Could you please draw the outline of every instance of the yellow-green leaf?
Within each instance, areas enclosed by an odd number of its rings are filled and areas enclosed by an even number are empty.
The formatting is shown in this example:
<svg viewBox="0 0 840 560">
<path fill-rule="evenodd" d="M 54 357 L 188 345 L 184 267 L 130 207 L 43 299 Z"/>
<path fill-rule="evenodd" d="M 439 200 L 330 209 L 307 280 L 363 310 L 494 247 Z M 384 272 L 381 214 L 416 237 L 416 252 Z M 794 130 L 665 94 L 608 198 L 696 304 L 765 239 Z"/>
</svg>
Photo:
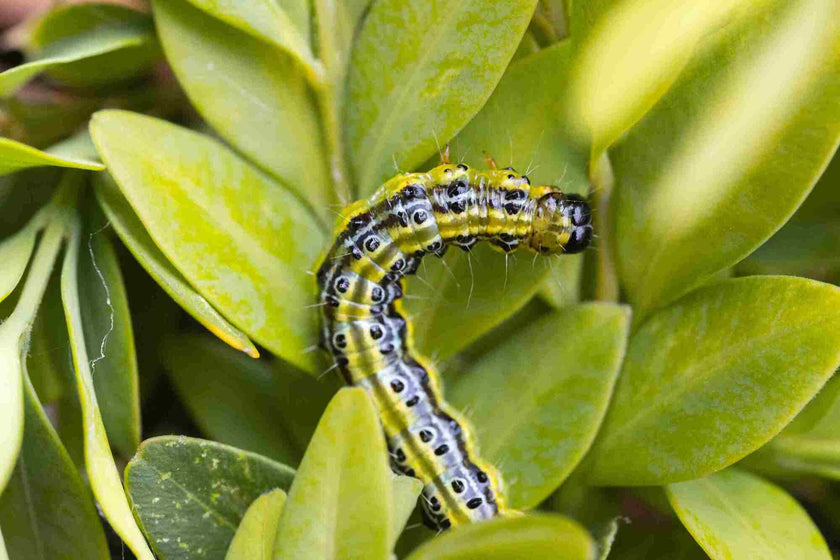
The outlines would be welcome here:
<svg viewBox="0 0 840 560">
<path fill-rule="evenodd" d="M 25 342 L 47 285 L 56 259 L 61 248 L 64 232 L 64 224 L 58 219 L 54 219 L 43 234 L 29 270 L 22 292 L 13 312 L 0 326 L 0 423 L 4 428 L 0 432 L 0 492 L 4 489 L 15 466 L 23 436 L 23 386 Z"/>
<path fill-rule="evenodd" d="M 436 150 L 436 141 L 446 143 L 475 115 L 490 95 L 510 61 L 534 11 L 536 0 L 518 0 L 511 2 L 496 2 L 484 0 L 463 0 L 455 4 L 446 1 L 406 2 L 402 0 L 385 0 L 374 3 L 355 42 L 350 66 L 344 121 L 349 157 L 360 193 L 367 196 L 385 179 L 395 173 L 394 166 L 410 172 Z"/>
<path fill-rule="evenodd" d="M 388 560 L 393 542 L 393 526 L 396 521 L 392 479 L 393 475 L 388 464 L 388 454 L 380 422 L 369 396 L 361 388 L 348 388 L 340 390 L 326 410 L 315 432 L 290 490 L 279 524 L 273 560 Z"/>
<path fill-rule="evenodd" d="M 140 442 L 140 409 L 137 362 L 132 323 L 125 286 L 115 250 L 108 237 L 107 221 L 97 212 L 98 219 L 89 216 L 80 249 L 78 274 L 79 296 L 87 353 L 91 360 L 91 372 L 108 438 L 116 452 L 126 458 L 131 458 Z"/>
<path fill-rule="evenodd" d="M 147 69 L 159 52 L 150 18 L 145 14 L 121 6 L 97 5 L 63 6 L 47 14 L 32 31 L 32 42 L 37 50 L 38 59 L 15 67 L 0 74 L 0 96 L 7 97 L 40 73 L 46 71 L 59 80 L 78 86 L 96 87 L 129 78 Z"/>
<path fill-rule="evenodd" d="M 93 170 L 104 170 L 104 165 L 99 162 L 70 155 L 66 156 L 43 151 L 7 138 L 0 138 L 0 175 L 14 172 L 23 169 L 42 166 L 54 166 Z"/>
<path fill-rule="evenodd" d="M 805 511 L 793 498 L 781 489 L 753 475 L 734 469 L 728 469 L 705 478 L 668 485 L 667 490 L 669 500 L 681 521 L 712 560 L 775 560 L 781 558 L 804 560 L 831 560 L 832 556 L 822 536 Z"/>
<path fill-rule="evenodd" d="M 102 111 L 94 115 L 91 125 L 92 136 L 108 168 L 157 246 L 204 297 L 237 326 L 273 352 L 294 364 L 314 371 L 315 355 L 303 351 L 317 342 L 316 312 L 306 306 L 315 296 L 315 279 L 308 273 L 326 241 L 316 219 L 298 199 L 215 140 L 164 121 L 124 111 Z"/>
<path fill-rule="evenodd" d="M 510 66 L 483 108 L 452 143 L 453 158 L 477 166 L 483 166 L 483 149 L 493 155 L 501 166 L 513 166 L 530 177 L 533 184 L 554 184 L 568 192 L 585 194 L 588 188 L 586 150 L 577 145 L 569 133 L 569 123 L 563 113 L 562 105 L 566 90 L 572 44 L 566 42 L 557 44 Z M 578 256 L 539 258 L 524 250 L 507 257 L 484 246 L 475 248 L 469 257 L 453 247 L 446 257 L 447 268 L 430 257 L 418 273 L 422 280 L 409 280 L 408 292 L 418 299 L 408 299 L 406 305 L 415 320 L 414 336 L 421 351 L 440 359 L 446 359 L 506 319 L 530 300 L 551 272 L 551 283 L 576 284 L 581 260 Z M 522 91 L 529 92 L 529 103 L 522 103 Z"/>
<path fill-rule="evenodd" d="M 220 442 L 258 453 L 291 466 L 298 465 L 320 417 L 340 382 L 337 375 L 319 380 L 271 357 L 253 360 L 206 336 L 192 335 L 168 336 L 159 349 L 160 359 L 181 399 L 195 421 L 205 434 Z"/>
<path fill-rule="evenodd" d="M 817 392 L 840 363 L 840 288 L 800 278 L 782 277 L 751 277 L 724 281 L 697 290 L 654 314 L 631 337 L 624 363 L 607 416 L 584 466 L 591 483 L 605 485 L 654 485 L 696 478 L 726 467 L 761 446 L 782 429 Z"/>
<path fill-rule="evenodd" d="M 26 269 L 35 246 L 35 239 L 40 229 L 37 223 L 33 221 L 17 233 L 8 238 L 0 239 L 0 263 L 3 263 L 3 268 L 0 272 L 0 301 L 4 300 L 16 288 Z"/>
<path fill-rule="evenodd" d="M 231 346 L 255 358 L 259 356 L 259 352 L 247 336 L 231 324 L 202 296 L 194 289 L 155 244 L 110 175 L 103 173 L 93 177 L 99 203 L 118 235 L 138 261 L 155 281 L 184 309 L 211 332 Z"/>
<path fill-rule="evenodd" d="M 214 442 L 181 436 L 161 436 L 144 441 L 126 469 L 126 488 L 130 495 L 132 507 L 158 556 L 167 560 L 191 560 L 195 558 L 223 559 L 250 504 L 260 496 L 277 488 L 288 489 L 294 475 L 293 469 L 258 455 Z"/>
<path fill-rule="evenodd" d="M 560 484 L 578 463 L 591 444 L 603 419 L 623 357 L 629 326 L 629 309 L 615 305 L 592 303 L 569 308 L 565 311 L 555 312 L 531 323 L 472 363 L 465 374 L 457 378 L 447 395 L 454 405 L 468 414 L 477 434 L 481 455 L 501 469 L 509 502 L 513 508 L 532 508 L 546 499 Z"/>
<path fill-rule="evenodd" d="M 418 497 L 423 487 L 422 481 L 411 477 L 394 475 L 393 480 L 394 506 L 395 506 L 393 523 L 392 524 L 392 540 L 391 549 L 393 547 L 411 515 L 416 508 Z"/>
<path fill-rule="evenodd" d="M 79 293 L 79 255 L 81 248 L 81 226 L 76 215 L 67 219 L 70 232 L 70 241 L 63 262 L 61 278 L 61 291 L 75 368 L 77 389 L 81 403 L 84 444 L 85 465 L 91 488 L 108 522 L 131 550 L 141 560 L 153 560 L 154 557 L 136 523 L 122 486 L 121 479 L 112 455 L 99 407 L 93 379 L 92 360 L 87 351 Z"/>
<path fill-rule="evenodd" d="M 273 553 L 279 519 L 286 500 L 286 493 L 280 489 L 276 489 L 259 497 L 251 504 L 243 517 L 225 556 L 225 560 L 271 560 Z"/>
<path fill-rule="evenodd" d="M 595 551 L 591 538 L 582 527 L 572 520 L 558 516 L 539 515 L 494 520 L 458 527 L 437 538 L 430 540 L 409 556 L 409 560 L 589 560 Z"/>
<path fill-rule="evenodd" d="M 822 390 L 782 432 L 767 444 L 744 460 L 743 465 L 760 473 L 787 478 L 798 477 L 804 474 L 813 474 L 840 481 L 840 435 L 837 430 L 840 420 L 840 376 L 835 375 Z"/>
<path fill-rule="evenodd" d="M 241 1 L 201 0 L 189 0 L 191 4 L 205 12 L 245 32 L 279 47 L 296 57 L 300 63 L 308 67 L 310 72 L 315 71 L 316 62 L 309 46 L 310 36 L 310 16 L 309 3 L 304 0 L 251 0 Z"/>
<path fill-rule="evenodd" d="M 835 102 L 840 94 L 840 5 L 834 0 L 774 0 L 769 6 L 722 29 L 686 68 L 679 80 L 654 108 L 611 153 L 616 182 L 613 201 L 615 255 L 620 278 L 639 320 L 651 309 L 666 304 L 749 254 L 782 226 L 810 191 L 840 141 L 840 106 Z"/>
<path fill-rule="evenodd" d="M 97 559 L 106 560 L 111 559 L 102 525 L 89 491 L 61 443 L 39 401 L 30 382 L 26 379 L 24 383 L 25 407 L 25 426 L 23 444 L 11 482 L 0 496 L 0 522 L 8 538 L 7 547 L 13 558 L 37 560 L 58 559 Z"/>
<path fill-rule="evenodd" d="M 306 78 L 301 70 L 286 53 L 208 15 L 184 0 L 158 0 L 153 3 L 156 24 L 167 59 L 183 88 L 201 114 L 217 132 L 256 164 L 273 175 L 286 187 L 292 190 L 328 223 L 332 219 L 329 205 L 336 204 L 328 171 L 319 116 Z"/>
<path fill-rule="evenodd" d="M 586 40 L 579 46 L 571 90 L 570 108 L 581 122 L 577 123 L 592 142 L 592 160 L 596 162 L 600 154 L 646 113 L 670 87 L 692 55 L 698 43 L 706 34 L 732 17 L 733 10 L 747 1 L 741 0 L 712 0 L 700 3 L 674 2 L 670 0 L 626 0 L 612 4 L 609 9 L 593 10 L 598 16 L 593 26 L 586 30 Z"/>
</svg>

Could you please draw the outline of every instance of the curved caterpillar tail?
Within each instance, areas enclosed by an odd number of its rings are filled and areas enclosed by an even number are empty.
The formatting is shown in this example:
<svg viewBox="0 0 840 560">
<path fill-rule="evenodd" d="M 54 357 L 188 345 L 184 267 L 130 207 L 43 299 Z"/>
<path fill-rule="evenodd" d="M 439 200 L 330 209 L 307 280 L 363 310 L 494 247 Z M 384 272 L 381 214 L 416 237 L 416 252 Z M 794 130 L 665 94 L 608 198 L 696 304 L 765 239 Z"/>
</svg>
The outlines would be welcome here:
<svg viewBox="0 0 840 560">
<path fill-rule="evenodd" d="M 409 325 L 401 306 L 403 276 L 414 273 L 426 253 L 441 257 L 451 244 L 468 250 L 481 239 L 508 253 L 522 245 L 539 254 L 575 253 L 586 249 L 592 237 L 591 212 L 585 200 L 578 195 L 565 195 L 554 186 L 531 186 L 528 178 L 509 169 L 493 169 L 479 171 L 462 164 L 452 165 L 446 157 L 443 164 L 425 173 L 400 174 L 387 182 L 369 199 L 351 204 L 336 227 L 334 243 L 321 262 L 317 275 L 323 319 L 323 343 L 347 383 L 367 388 L 378 408 L 389 447 L 392 466 L 398 472 L 418 478 L 425 484 L 421 501 L 427 523 L 438 530 L 499 515 L 516 515 L 505 506 L 501 476 L 479 457 L 469 423 L 443 401 L 437 375 L 413 350 Z"/>
</svg>

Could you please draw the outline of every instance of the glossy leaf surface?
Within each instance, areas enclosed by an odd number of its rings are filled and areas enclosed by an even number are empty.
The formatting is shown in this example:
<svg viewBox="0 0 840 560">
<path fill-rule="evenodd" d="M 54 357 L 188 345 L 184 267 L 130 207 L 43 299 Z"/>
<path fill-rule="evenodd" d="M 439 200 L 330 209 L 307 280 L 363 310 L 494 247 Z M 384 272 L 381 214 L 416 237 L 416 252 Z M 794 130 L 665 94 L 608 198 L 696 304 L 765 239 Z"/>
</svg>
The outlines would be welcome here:
<svg viewBox="0 0 840 560">
<path fill-rule="evenodd" d="M 14 469 L 23 436 L 24 409 L 23 402 L 23 386 L 25 345 L 24 341 L 33 322 L 63 240 L 64 226 L 60 221 L 53 221 L 43 235 L 27 276 L 27 280 L 13 311 L 0 325 L 0 423 L 4 428 L 0 433 L 0 493 L 6 485 Z"/>
<path fill-rule="evenodd" d="M 806 196 L 830 158 L 840 138 L 840 107 L 835 103 L 840 87 L 840 20 L 837 3 L 830 0 L 801 0 L 794 2 L 779 1 L 721 30 L 689 65 L 671 90 L 611 153 L 615 175 L 614 220 L 617 265 L 622 283 L 639 319 L 651 309 L 663 305 L 748 255 L 782 225 Z"/>
<path fill-rule="evenodd" d="M 514 166 L 518 171 L 528 174 L 533 184 L 551 184 L 573 193 L 586 193 L 588 188 L 586 151 L 577 145 L 569 135 L 568 121 L 563 118 L 562 101 L 567 84 L 571 47 L 570 43 L 560 43 L 511 66 L 484 107 L 452 143 L 453 161 L 462 160 L 475 167 L 484 167 L 482 150 L 487 150 L 501 166 Z M 552 274 L 552 283 L 574 284 L 577 272 L 566 260 L 569 256 L 538 258 L 528 251 L 521 250 L 508 257 L 483 245 L 475 248 L 470 257 L 453 247 L 446 258 L 448 270 L 433 258 L 426 259 L 418 274 L 426 281 L 410 281 L 408 292 L 418 299 L 407 300 L 407 306 L 415 321 L 414 336 L 421 351 L 438 359 L 445 359 L 475 340 L 521 308 L 537 291 L 552 269 L 570 267 L 571 274 Z M 523 106 L 522 91 L 531 91 L 532 101 Z"/>
<path fill-rule="evenodd" d="M 145 440 L 126 470 L 126 486 L 133 506 L 156 553 L 167 560 L 195 558 L 223 559 L 238 527 L 250 504 L 261 495 L 277 488 L 288 489 L 294 475 L 293 469 L 254 454 L 214 442 L 180 436 L 164 436 Z"/>
<path fill-rule="evenodd" d="M 669 485 L 667 491 L 669 500 L 683 523 L 712 560 L 727 560 L 733 558 L 748 558 L 758 560 L 782 558 L 795 558 L 805 560 L 830 560 L 832 556 L 822 536 L 805 511 L 793 498 L 781 489 L 753 475 L 734 469 L 728 469 L 705 478 Z"/>
<path fill-rule="evenodd" d="M 287 496 L 283 490 L 277 489 L 260 496 L 249 506 L 238 527 L 224 560 L 271 560 L 273 553 L 276 535 L 276 527 Z"/>
<path fill-rule="evenodd" d="M 107 174 L 99 174 L 94 180 L 98 201 L 113 227 L 124 243 L 143 267 L 170 296 L 208 330 L 233 347 L 253 357 L 258 357 L 259 353 L 247 336 L 228 322 L 209 302 L 194 289 L 155 244 L 112 178 Z"/>
<path fill-rule="evenodd" d="M 782 432 L 767 444 L 744 460 L 744 466 L 768 475 L 784 478 L 798 477 L 804 474 L 811 474 L 835 480 L 840 479 L 840 434 L 836 431 L 840 421 L 840 378 L 835 374 L 822 390 Z"/>
<path fill-rule="evenodd" d="M 42 151 L 7 138 L 0 138 L 0 174 L 6 174 L 32 167 L 47 166 L 53 166 L 95 170 L 101 170 L 105 167 L 99 162 L 77 157 L 70 157 L 52 154 L 47 151 Z"/>
<path fill-rule="evenodd" d="M 393 526 L 396 522 L 392 478 L 384 436 L 373 403 L 362 388 L 347 388 L 338 392 L 327 408 L 313 436 L 291 488 L 279 522 L 274 560 L 307 560 L 314 557 L 325 560 L 388 560 L 393 542 Z"/>
<path fill-rule="evenodd" d="M 305 306 L 314 298 L 314 280 L 308 273 L 324 243 L 324 237 L 316 220 L 296 198 L 221 144 L 202 135 L 153 118 L 121 111 L 101 111 L 94 116 L 91 126 L 92 136 L 109 169 L 156 244 L 196 289 L 237 326 L 286 360 L 301 367 L 314 369 L 315 357 L 302 351 L 317 341 L 315 325 L 317 315 Z"/>
<path fill-rule="evenodd" d="M 207 13 L 249 34 L 280 47 L 294 56 L 304 65 L 312 66 L 314 62 L 309 44 L 310 38 L 310 14 L 308 2 L 300 0 L 283 0 L 282 2 L 269 0 L 252 0 L 233 2 L 214 0 L 190 0 L 190 3 Z"/>
<path fill-rule="evenodd" d="M 629 324 L 629 309 L 614 305 L 593 303 L 569 308 L 565 311 L 552 313 L 528 325 L 478 359 L 447 391 L 447 398 L 457 407 L 468 414 L 475 428 L 482 456 L 502 470 L 508 500 L 512 508 L 531 508 L 543 501 L 573 469 L 591 444 L 605 413 L 624 353 Z"/>
<path fill-rule="evenodd" d="M 121 478 L 112 454 L 99 406 L 93 378 L 92 358 L 88 355 L 80 300 L 79 279 L 79 265 L 81 246 L 81 226 L 77 215 L 71 214 L 66 217 L 69 239 L 61 270 L 61 293 L 76 375 L 76 388 L 81 406 L 85 467 L 93 493 L 110 525 L 140 560 L 153 560 L 153 556 L 137 525 L 123 489 Z"/>
<path fill-rule="evenodd" d="M 692 292 L 672 305 L 652 315 L 631 337 L 620 378 L 610 407 L 587 462 L 589 481 L 599 485 L 653 485 L 696 478 L 726 467 L 762 445 L 782 429 L 817 392 L 840 363 L 840 339 L 837 335 L 839 324 L 840 288 L 808 280 L 784 277 L 751 277 L 720 282 Z"/>
<path fill-rule="evenodd" d="M 89 491 L 64 448 L 38 400 L 31 383 L 24 381 L 25 425 L 23 443 L 16 467 L 9 484 L 0 497 L 0 521 L 7 537 L 6 547 L 12 558 L 25 558 L 35 560 L 60 559 L 73 560 L 82 558 L 108 560 L 110 556 L 101 523 Z"/>
<path fill-rule="evenodd" d="M 518 518 L 493 520 L 459 527 L 438 538 L 431 540 L 410 555 L 408 560 L 518 560 L 526 558 L 530 560 L 589 560 L 594 552 L 593 544 L 588 534 L 575 521 L 557 516 L 527 516 Z"/>
<path fill-rule="evenodd" d="M 305 76 L 289 56 L 272 46 L 210 16 L 183 0 L 153 1 L 156 24 L 167 59 L 187 94 L 210 125 L 231 144 L 293 191 L 323 217 L 331 216 L 329 206 L 335 203 L 327 170 L 318 115 Z"/>
<path fill-rule="evenodd" d="M 456 4 L 440 1 L 406 3 L 399 0 L 387 0 L 374 3 L 355 42 L 348 78 L 347 103 L 344 114 L 345 130 L 351 164 L 361 196 L 367 196 L 394 172 L 394 166 L 410 171 L 429 157 L 436 149 L 435 139 L 442 144 L 448 142 L 478 111 L 490 95 L 514 53 L 534 10 L 536 0 L 519 0 L 499 3 L 480 0 L 465 0 Z"/>
</svg>

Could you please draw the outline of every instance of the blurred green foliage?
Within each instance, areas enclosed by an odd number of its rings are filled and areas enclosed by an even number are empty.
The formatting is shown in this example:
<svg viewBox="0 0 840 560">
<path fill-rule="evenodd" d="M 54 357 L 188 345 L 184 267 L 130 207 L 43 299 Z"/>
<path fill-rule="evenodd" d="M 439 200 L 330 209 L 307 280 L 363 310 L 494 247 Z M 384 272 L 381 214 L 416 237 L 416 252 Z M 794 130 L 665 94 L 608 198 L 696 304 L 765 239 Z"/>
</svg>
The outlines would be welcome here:
<svg viewBox="0 0 840 560">
<path fill-rule="evenodd" d="M 840 551 L 840 381 L 834 375 L 840 356 L 840 156 L 840 7 L 835 0 L 602 0 L 432 1 L 386 0 L 152 0 L 145 11 L 99 3 L 59 6 L 27 23 L 15 36 L 25 59 L 0 75 L 0 558 L 278 559 L 465 559 L 795 558 L 828 560 Z M 449 399 L 472 423 L 483 453 L 503 473 L 510 503 L 525 514 L 434 534 L 417 523 L 418 480 L 393 475 L 374 408 L 360 389 L 343 389 L 316 348 L 319 330 L 313 269 L 341 205 L 370 193 L 393 172 L 432 166 L 445 144 L 456 159 L 480 164 L 483 151 L 528 173 L 533 181 L 592 196 L 598 240 L 584 258 L 503 257 L 483 248 L 427 263 L 407 285 L 417 347 L 441 369 Z"/>
</svg>

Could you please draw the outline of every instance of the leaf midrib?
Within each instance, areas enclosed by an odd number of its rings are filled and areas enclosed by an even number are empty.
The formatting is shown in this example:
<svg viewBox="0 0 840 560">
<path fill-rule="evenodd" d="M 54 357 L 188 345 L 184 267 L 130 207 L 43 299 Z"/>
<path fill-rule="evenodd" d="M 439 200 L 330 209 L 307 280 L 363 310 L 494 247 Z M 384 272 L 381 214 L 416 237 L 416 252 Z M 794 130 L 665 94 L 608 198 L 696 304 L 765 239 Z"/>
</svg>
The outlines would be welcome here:
<svg viewBox="0 0 840 560">
<path fill-rule="evenodd" d="M 781 338 L 785 338 L 806 329 L 813 329 L 829 321 L 831 317 L 825 317 L 819 321 L 802 324 L 796 328 L 778 330 L 772 334 L 751 339 L 744 343 L 729 347 L 726 351 L 713 355 L 696 362 L 684 370 L 681 379 L 687 379 L 686 383 L 681 384 L 673 390 L 660 395 L 652 406 L 639 408 L 639 414 L 625 421 L 601 446 L 602 453 L 611 448 L 611 442 L 621 440 L 621 435 L 632 429 L 644 419 L 650 416 L 655 411 L 659 411 L 666 405 L 713 377 L 723 366 L 728 365 L 732 358 L 743 353 L 743 349 L 751 349 L 753 346 Z M 721 365 L 710 369 L 704 374 L 692 377 L 691 373 L 700 368 L 707 362 L 713 360 L 719 360 Z"/>
<path fill-rule="evenodd" d="M 456 22 L 460 22 L 460 9 L 457 16 L 445 17 L 443 25 L 437 23 L 440 19 L 429 25 L 434 31 L 431 41 L 424 44 L 433 44 L 435 48 L 421 49 L 421 56 L 414 65 L 415 70 L 410 72 L 408 81 L 401 82 L 404 84 L 394 104 L 389 104 L 387 98 L 383 100 L 383 104 L 393 108 L 385 117 L 382 126 L 376 126 L 377 118 L 367 130 L 366 137 L 375 134 L 375 141 L 366 158 L 365 170 L 366 175 L 361 184 L 362 189 L 370 190 L 373 179 L 379 168 L 377 155 L 382 152 L 382 146 L 391 139 L 391 130 L 395 120 L 401 120 L 407 114 L 414 113 L 401 110 L 406 104 L 406 99 L 415 92 L 414 85 L 425 75 L 424 70 L 428 62 L 439 53 L 439 45 L 441 37 L 447 35 Z"/>
<path fill-rule="evenodd" d="M 754 543 L 758 543 L 767 553 L 767 558 L 785 558 L 784 550 L 778 550 L 770 544 L 762 528 L 764 524 L 757 524 L 759 528 L 750 523 L 746 517 L 720 488 L 718 485 L 707 479 L 700 479 L 701 485 L 706 486 L 708 491 L 716 497 L 722 507 L 731 514 L 734 519 L 744 530 L 739 533 L 744 534 L 755 533 L 762 538 L 756 539 L 749 539 Z"/>
<path fill-rule="evenodd" d="M 186 497 L 193 500 L 222 524 L 230 529 L 232 533 L 235 533 L 237 526 L 233 524 L 226 518 L 206 504 L 203 500 L 199 499 L 196 495 L 178 482 L 176 478 L 170 476 L 167 480 L 176 487 L 183 492 Z M 156 467 L 148 459 L 141 459 L 141 464 L 144 464 L 153 471 L 162 479 L 164 473 Z"/>
</svg>

